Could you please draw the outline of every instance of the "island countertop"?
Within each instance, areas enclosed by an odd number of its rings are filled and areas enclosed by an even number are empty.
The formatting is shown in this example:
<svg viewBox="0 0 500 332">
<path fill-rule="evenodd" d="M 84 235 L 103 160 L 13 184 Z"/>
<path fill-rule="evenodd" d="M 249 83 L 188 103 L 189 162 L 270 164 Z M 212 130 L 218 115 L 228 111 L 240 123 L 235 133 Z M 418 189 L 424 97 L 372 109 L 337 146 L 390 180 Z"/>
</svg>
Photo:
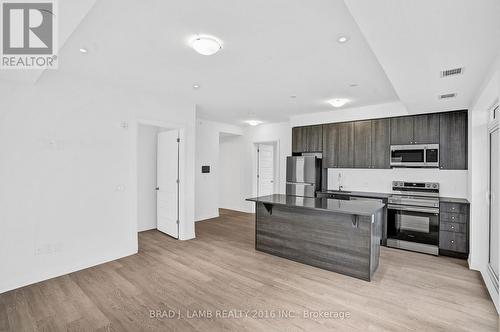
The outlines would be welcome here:
<svg viewBox="0 0 500 332">
<path fill-rule="evenodd" d="M 247 199 L 247 201 L 260 202 L 266 204 L 287 206 L 290 207 L 311 209 L 318 210 L 323 210 L 340 213 L 364 216 L 370 216 L 376 213 L 385 206 L 383 203 L 372 201 L 353 201 L 322 198 L 299 197 L 281 194 L 275 194 L 273 195 L 263 196 Z"/>
</svg>

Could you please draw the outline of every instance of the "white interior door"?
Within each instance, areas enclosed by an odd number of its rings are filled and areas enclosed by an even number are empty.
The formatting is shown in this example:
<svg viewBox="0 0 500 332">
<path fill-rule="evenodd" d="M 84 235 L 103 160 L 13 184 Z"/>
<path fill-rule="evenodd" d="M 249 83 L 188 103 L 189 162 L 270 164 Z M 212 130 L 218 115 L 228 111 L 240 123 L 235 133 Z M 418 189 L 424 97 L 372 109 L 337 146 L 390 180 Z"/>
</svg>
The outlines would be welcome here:
<svg viewBox="0 0 500 332">
<path fill-rule="evenodd" d="M 258 196 L 264 196 L 274 194 L 274 149 L 273 145 L 265 144 L 259 144 L 258 147 Z"/>
<path fill-rule="evenodd" d="M 179 130 L 165 131 L 158 134 L 157 169 L 157 229 L 175 238 L 179 237 L 178 225 L 179 215 L 179 185 L 178 181 L 179 177 Z"/>
</svg>

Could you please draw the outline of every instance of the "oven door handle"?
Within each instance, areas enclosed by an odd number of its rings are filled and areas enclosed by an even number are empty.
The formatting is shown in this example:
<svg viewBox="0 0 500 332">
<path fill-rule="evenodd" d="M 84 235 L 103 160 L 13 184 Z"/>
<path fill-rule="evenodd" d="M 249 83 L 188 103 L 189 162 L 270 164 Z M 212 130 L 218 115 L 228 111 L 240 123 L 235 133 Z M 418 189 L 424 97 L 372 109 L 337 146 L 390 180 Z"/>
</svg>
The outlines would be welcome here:
<svg viewBox="0 0 500 332">
<path fill-rule="evenodd" d="M 439 209 L 435 208 L 415 207 L 411 207 L 396 205 L 389 204 L 387 207 L 388 209 L 397 210 L 407 211 L 414 212 L 419 212 L 428 213 L 439 214 Z"/>
</svg>

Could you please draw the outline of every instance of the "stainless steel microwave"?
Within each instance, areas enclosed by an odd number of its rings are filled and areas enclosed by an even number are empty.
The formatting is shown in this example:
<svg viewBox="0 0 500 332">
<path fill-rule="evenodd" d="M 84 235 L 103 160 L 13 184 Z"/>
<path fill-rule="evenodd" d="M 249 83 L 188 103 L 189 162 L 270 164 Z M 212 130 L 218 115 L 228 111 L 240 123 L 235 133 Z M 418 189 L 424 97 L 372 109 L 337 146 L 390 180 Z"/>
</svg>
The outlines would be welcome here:
<svg viewBox="0 0 500 332">
<path fill-rule="evenodd" d="M 390 163 L 391 167 L 439 167 L 439 144 L 413 144 L 411 145 L 391 145 L 391 161 Z"/>
</svg>

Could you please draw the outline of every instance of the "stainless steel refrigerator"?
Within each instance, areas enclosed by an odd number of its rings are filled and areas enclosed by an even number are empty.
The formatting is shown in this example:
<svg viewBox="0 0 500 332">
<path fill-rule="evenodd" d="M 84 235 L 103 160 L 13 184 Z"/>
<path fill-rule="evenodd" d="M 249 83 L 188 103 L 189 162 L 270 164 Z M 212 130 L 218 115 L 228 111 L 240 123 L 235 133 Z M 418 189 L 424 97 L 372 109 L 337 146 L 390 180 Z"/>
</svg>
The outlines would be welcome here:
<svg viewBox="0 0 500 332">
<path fill-rule="evenodd" d="M 321 160 L 315 156 L 293 156 L 291 157 L 287 157 L 286 184 L 286 194 L 288 195 L 308 197 L 315 197 L 317 191 L 321 189 Z"/>
</svg>

